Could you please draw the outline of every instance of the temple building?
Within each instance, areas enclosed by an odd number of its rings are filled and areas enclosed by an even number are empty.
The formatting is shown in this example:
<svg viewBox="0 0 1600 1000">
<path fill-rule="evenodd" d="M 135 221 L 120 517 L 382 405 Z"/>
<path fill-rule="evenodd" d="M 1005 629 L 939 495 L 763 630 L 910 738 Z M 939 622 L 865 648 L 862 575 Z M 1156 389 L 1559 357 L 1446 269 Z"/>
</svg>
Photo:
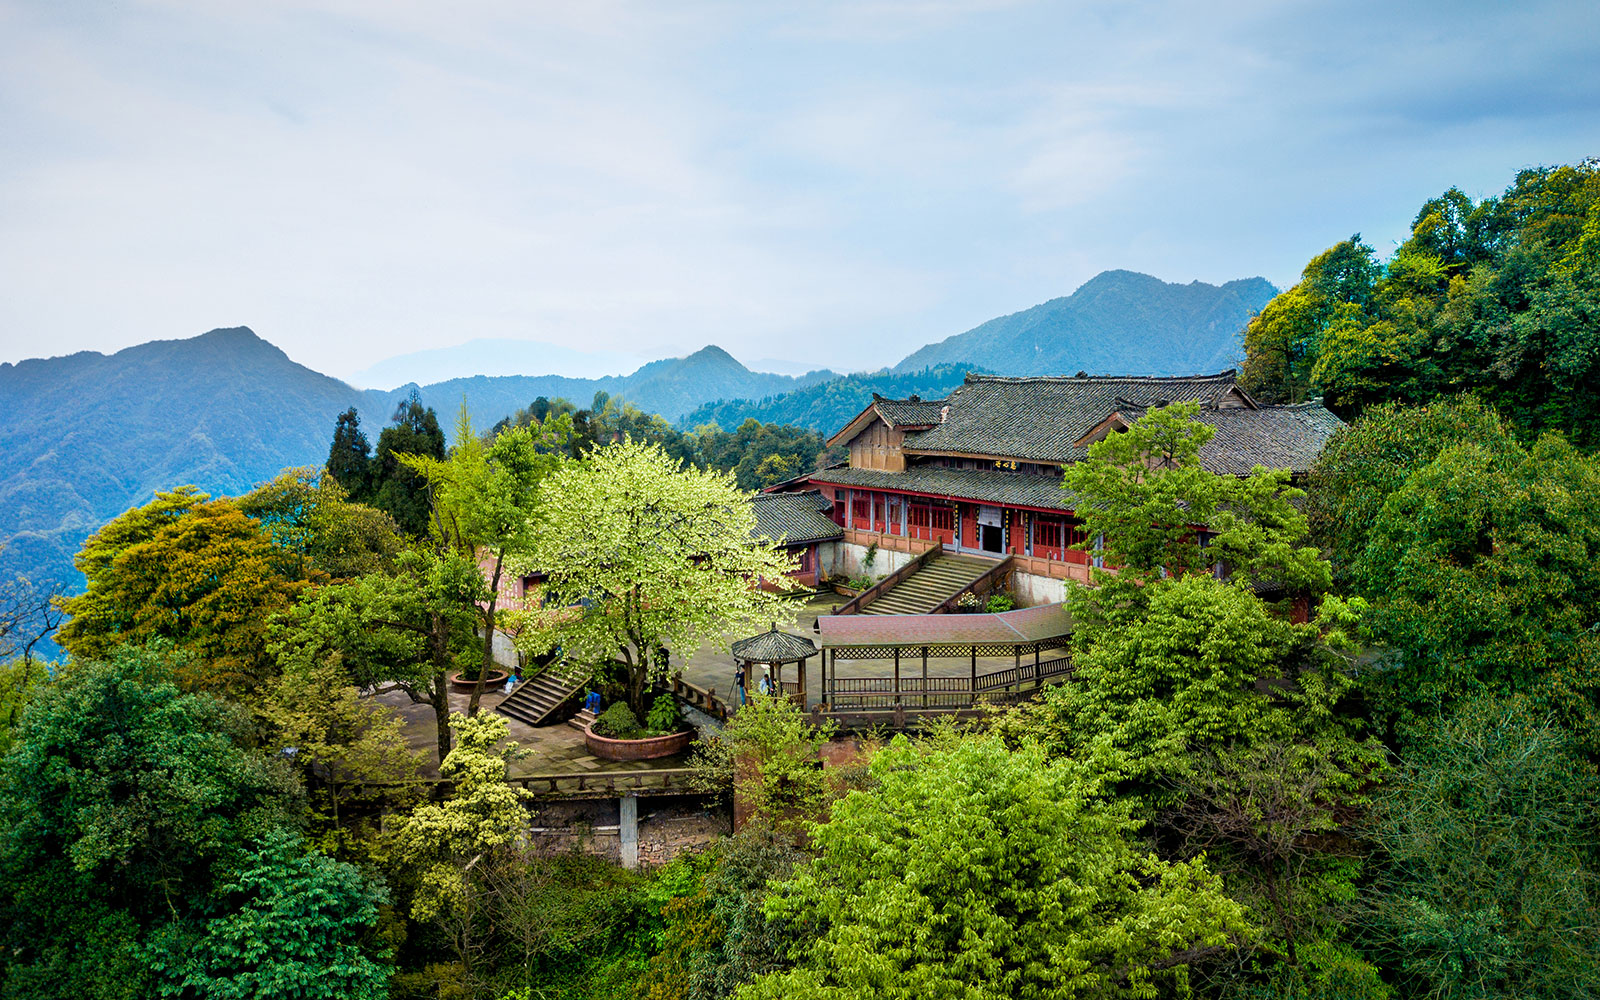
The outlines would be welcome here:
<svg viewBox="0 0 1600 1000">
<path fill-rule="evenodd" d="M 947 553 L 1013 559 L 1014 596 L 1025 606 L 1063 601 L 1065 580 L 1088 581 L 1091 555 L 1071 547 L 1085 539 L 1069 494 L 1060 488 L 1062 466 L 1085 459 L 1088 445 L 1131 424 L 1151 408 L 1188 400 L 1200 403 L 1199 418 L 1217 431 L 1199 453 L 1204 466 L 1219 474 L 1243 476 L 1256 466 L 1287 470 L 1301 480 L 1342 422 L 1318 401 L 1290 406 L 1261 406 L 1240 388 L 1232 370 L 1212 375 L 1184 377 L 1089 376 L 1057 377 L 1005 377 L 972 374 L 944 400 L 890 399 L 878 397 L 827 442 L 848 447 L 848 464 L 801 476 L 772 490 L 801 491 L 825 504 L 842 535 L 825 555 L 813 552 L 812 572 L 859 574 L 869 550 L 876 552 L 875 573 L 891 572 L 939 543 Z"/>
<path fill-rule="evenodd" d="M 838 545 L 844 534 L 842 526 L 831 518 L 832 502 L 817 491 L 757 493 L 751 500 L 756 522 L 753 534 L 777 543 L 796 560 L 798 568 L 788 575 L 793 584 L 784 584 L 779 581 L 763 581 L 763 585 L 783 589 L 795 584 L 814 589 L 826 573 L 825 568 L 838 562 Z"/>
</svg>

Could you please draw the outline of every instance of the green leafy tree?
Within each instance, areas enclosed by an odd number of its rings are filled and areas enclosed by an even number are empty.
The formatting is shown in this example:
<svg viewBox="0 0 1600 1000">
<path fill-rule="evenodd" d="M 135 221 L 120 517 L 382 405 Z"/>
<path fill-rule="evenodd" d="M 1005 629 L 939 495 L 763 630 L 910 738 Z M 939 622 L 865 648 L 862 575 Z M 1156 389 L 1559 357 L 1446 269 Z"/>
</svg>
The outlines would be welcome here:
<svg viewBox="0 0 1600 1000">
<path fill-rule="evenodd" d="M 731 996 L 737 988 L 762 975 L 789 968 L 788 952 L 802 941 L 799 929 L 785 922 L 767 919 L 764 909 L 770 886 L 785 881 L 807 857 L 789 839 L 759 825 L 744 828 L 710 848 L 709 865 L 692 890 L 668 902 L 663 909 L 664 924 L 660 940 L 636 993 L 643 1000 L 676 1000 L 681 997 L 718 998 Z"/>
<path fill-rule="evenodd" d="M 1576 732 L 1593 732 L 1600 718 L 1595 709 L 1600 692 L 1600 474 L 1593 462 L 1558 437 L 1544 437 L 1527 449 L 1513 442 L 1460 444 L 1443 450 L 1387 497 L 1351 570 L 1352 586 L 1371 601 L 1370 631 L 1396 654 L 1388 670 L 1374 677 L 1373 689 L 1387 706 L 1405 716 L 1434 714 L 1477 692 L 1528 693 L 1556 710 Z"/>
<path fill-rule="evenodd" d="M 1421 406 L 1379 405 L 1368 410 L 1348 426 L 1335 433 L 1309 473 L 1306 504 L 1308 522 L 1314 540 L 1328 554 L 1336 581 L 1348 586 L 1352 566 L 1367 547 L 1374 526 L 1388 498 L 1445 449 L 1472 441 L 1497 451 L 1508 443 L 1513 435 L 1494 411 L 1472 395 L 1442 398 Z"/>
<path fill-rule="evenodd" d="M 345 487 L 334 476 L 309 468 L 289 469 L 238 499 L 240 509 L 258 522 L 275 545 L 300 559 L 299 574 L 308 578 L 344 580 L 388 567 L 404 545 L 396 524 L 387 514 L 364 504 L 351 502 Z"/>
<path fill-rule="evenodd" d="M 732 716 L 722 733 L 698 743 L 693 763 L 698 779 L 709 793 L 732 789 L 746 822 L 769 828 L 791 838 L 822 816 L 838 791 L 818 764 L 820 749 L 836 735 L 832 722 L 814 727 L 803 711 L 788 697 L 755 695 Z"/>
<path fill-rule="evenodd" d="M 785 480 L 794 475 L 798 460 L 796 456 L 785 456 L 771 452 L 756 465 L 755 476 L 763 487 Z"/>
<path fill-rule="evenodd" d="M 485 590 L 467 608 L 479 616 L 478 629 L 482 636 L 481 656 L 467 714 L 477 714 L 486 677 L 494 665 L 493 649 L 500 622 L 497 613 L 508 562 L 524 559 L 531 553 L 540 524 L 534 517 L 540 483 L 562 464 L 562 450 L 572 435 L 570 421 L 561 416 L 539 425 L 504 428 L 485 444 L 474 432 L 464 403 L 457 423 L 456 444 L 444 462 L 422 456 L 400 455 L 399 460 L 422 475 L 430 485 L 433 539 L 438 547 L 480 564 L 485 578 Z"/>
<path fill-rule="evenodd" d="M 258 521 L 245 515 L 233 499 L 213 500 L 190 485 L 157 495 L 151 503 L 123 514 L 90 537 L 74 562 L 87 579 L 86 592 L 59 602 L 71 619 L 60 630 L 59 641 L 75 658 L 106 658 L 118 645 L 164 639 L 193 654 L 180 681 L 193 688 L 240 691 L 253 687 L 273 672 L 273 663 L 264 646 L 269 617 L 290 606 L 307 584 L 301 561 L 273 543 Z"/>
<path fill-rule="evenodd" d="M 428 704 L 434 713 L 438 759 L 442 762 L 450 750 L 448 678 L 451 671 L 475 665 L 481 646 L 475 630 L 478 615 L 473 605 L 485 595 L 484 579 L 475 562 L 453 553 L 427 549 L 402 551 L 390 570 L 315 589 L 277 619 L 269 649 L 286 670 L 308 671 L 335 655 L 355 686 L 375 691 L 400 690 L 415 704 Z"/>
<path fill-rule="evenodd" d="M 1376 744 L 1354 740 L 1339 704 L 1353 686 L 1346 661 L 1328 646 L 1318 624 L 1299 625 L 1285 620 L 1246 590 L 1202 575 L 1150 584 L 1141 614 L 1109 623 L 1091 622 L 1075 633 L 1075 682 L 1049 688 L 1038 705 L 1024 708 L 1008 726 L 1014 738 L 1039 738 L 1057 755 L 1091 762 L 1106 788 L 1142 799 L 1147 812 L 1174 802 L 1173 785 L 1195 778 L 1204 755 L 1247 753 L 1265 744 L 1303 744 L 1337 763 L 1347 788 L 1357 785 L 1382 756 Z M 1346 609 L 1345 603 L 1331 598 L 1323 608 L 1323 625 Z"/>
<path fill-rule="evenodd" d="M 795 970 L 770 974 L 739 990 L 739 997 L 1129 997 L 1153 995 L 1158 983 L 1183 988 L 1190 964 L 1227 951 L 1249 929 L 1243 914 L 1201 862 L 1169 864 L 1135 850 L 1126 837 L 1127 815 L 1096 799 L 1064 765 L 1050 763 L 1036 747 L 1009 751 L 993 738 L 943 741 L 924 749 L 898 736 L 870 765 L 876 788 L 852 793 L 834 806 L 831 820 L 814 831 L 817 858 L 775 888 L 765 904 L 768 915 L 814 929 L 812 938 L 797 949 Z"/>
<path fill-rule="evenodd" d="M 186 924 L 175 923 L 159 931 L 146 951 L 156 983 L 156 996 L 180 998 L 199 996 L 221 1000 L 384 1000 L 388 995 L 389 967 L 375 958 L 365 943 L 377 921 L 377 905 L 388 898 L 382 888 L 369 883 L 357 868 L 305 850 L 295 835 L 281 833 L 268 836 L 243 861 L 238 872 L 221 881 L 200 918 Z"/>
<path fill-rule="evenodd" d="M 1329 566 L 1305 541 L 1307 526 L 1282 475 L 1259 470 L 1245 478 L 1215 476 L 1197 463 L 1210 429 L 1187 418 L 1192 406 L 1151 412 L 1126 433 L 1096 444 L 1083 466 L 1066 472 L 1087 526 L 1118 573 L 1096 572 L 1098 586 L 1068 591 L 1075 622 L 1073 683 L 1048 689 L 1039 703 L 1016 710 L 999 725 L 1012 740 L 1039 740 L 1054 755 L 1076 762 L 1107 796 L 1125 800 L 1172 855 L 1181 858 L 1204 855 L 1265 929 L 1255 954 L 1267 967 L 1282 959 L 1301 976 L 1310 957 L 1344 953 L 1334 938 L 1348 918 L 1359 868 L 1346 853 L 1328 850 L 1366 803 L 1366 789 L 1382 769 L 1383 750 L 1350 713 L 1354 685 L 1348 656 L 1364 603 L 1327 598 L 1314 624 L 1296 624 L 1256 595 L 1256 583 L 1317 593 L 1329 584 Z M 1213 531 L 1205 548 L 1196 542 L 1199 524 Z M 1209 572 L 1221 563 L 1232 571 L 1226 582 Z"/>
<path fill-rule="evenodd" d="M 419 538 L 428 536 L 430 521 L 430 507 L 427 484 L 424 477 L 399 459 L 399 455 L 413 455 L 442 460 L 445 454 L 445 436 L 432 408 L 424 407 L 414 388 L 407 400 L 398 405 L 389 425 L 380 433 L 370 475 L 373 505 L 391 515 L 407 534 Z"/>
<path fill-rule="evenodd" d="M 351 407 L 339 415 L 336 421 L 333 437 L 325 467 L 328 473 L 343 486 L 350 496 L 362 502 L 370 500 L 373 492 L 371 446 L 365 434 L 361 431 L 359 417 L 355 408 Z"/>
<path fill-rule="evenodd" d="M 568 600 L 587 602 L 579 611 L 543 615 L 538 626 L 521 631 L 518 641 L 548 648 L 557 644 L 588 663 L 608 663 L 622 657 L 626 700 L 637 718 L 646 715 L 648 683 L 666 676 L 662 648 L 691 649 L 730 630 L 755 628 L 791 618 L 788 599 L 752 586 L 760 578 L 781 579 L 792 567 L 792 560 L 770 542 L 752 539 L 755 517 L 746 497 L 726 475 L 683 468 L 657 447 L 626 440 L 596 449 L 584 461 L 551 474 L 541 491 L 531 563 L 547 572 L 547 590 Z"/>
<path fill-rule="evenodd" d="M 288 663 L 283 674 L 269 683 L 254 707 L 266 728 L 264 745 L 280 752 L 299 771 L 310 801 L 312 844 L 331 856 L 371 863 L 379 853 L 381 810 L 405 802 L 404 783 L 420 776 L 420 760 L 407 744 L 399 718 L 386 707 L 360 697 L 338 655 L 321 661 Z"/>
<path fill-rule="evenodd" d="M 1571 734 L 1541 715 L 1527 699 L 1479 698 L 1419 732 L 1381 796 L 1373 833 L 1385 860 L 1384 874 L 1375 887 L 1373 929 L 1404 996 L 1447 998 L 1570 998 L 1600 994 L 1600 931 L 1593 917 L 1600 906 L 1594 805 L 1600 792 L 1592 764 L 1583 758 Z"/>
<path fill-rule="evenodd" d="M 453 783 L 452 796 L 443 802 L 420 804 L 403 822 L 397 834 L 397 851 L 400 861 L 415 870 L 419 885 L 412 899 L 412 918 L 436 923 L 443 929 L 468 975 L 474 974 L 474 960 L 484 947 L 480 939 L 485 933 L 481 912 L 486 905 L 484 881 L 488 870 L 520 859 L 517 849 L 525 842 L 529 822 L 527 789 L 507 783 L 507 756 L 517 754 L 516 743 L 504 744 L 508 729 L 505 720 L 495 715 L 466 716 L 457 714 L 450 719 L 458 741 L 441 766 L 441 777 Z"/>
<path fill-rule="evenodd" d="M 289 771 L 249 749 L 253 734 L 247 712 L 206 694 L 183 693 L 172 680 L 176 655 L 159 645 L 121 648 L 110 662 L 77 661 L 31 705 L 11 751 L 0 764 L 0 995 L 11 997 L 137 997 L 155 992 L 142 950 L 156 929 L 187 920 L 212 899 L 228 874 L 246 868 L 253 842 L 291 826 L 300 808 L 299 792 Z"/>
<path fill-rule="evenodd" d="M 1322 343 L 1331 328 L 1337 328 L 1363 317 L 1380 272 L 1371 248 L 1357 234 L 1323 252 L 1306 265 L 1299 282 L 1273 299 L 1244 329 L 1247 360 L 1240 378 L 1243 387 L 1261 401 L 1275 403 L 1302 403 L 1310 394 L 1313 367 L 1319 359 Z"/>
<path fill-rule="evenodd" d="M 1138 607 L 1143 585 L 1166 577 L 1212 571 L 1225 562 L 1231 581 L 1241 585 L 1262 583 L 1291 592 L 1321 592 L 1331 581 L 1328 566 L 1314 547 L 1305 544 L 1308 523 L 1294 503 L 1306 494 L 1288 484 L 1288 471 L 1256 467 L 1248 477 L 1219 476 L 1200 465 L 1199 452 L 1215 431 L 1195 418 L 1197 403 L 1180 403 L 1148 412 L 1122 433 L 1112 434 L 1089 446 L 1087 459 L 1064 468 L 1062 487 L 1070 493 L 1089 540 L 1082 546 L 1116 568 L 1116 576 L 1097 570 L 1095 577 L 1102 594 L 1074 589 L 1083 614 L 1104 614 L 1119 606 Z"/>
<path fill-rule="evenodd" d="M 1559 430 L 1581 448 L 1600 441 L 1600 397 L 1588 389 L 1600 374 L 1600 168 L 1594 159 L 1577 164 L 1521 170 L 1503 194 L 1476 203 L 1454 187 L 1424 204 L 1413 219 L 1411 236 L 1376 270 L 1369 249 L 1347 240 L 1310 263 L 1301 282 L 1269 303 L 1247 330 L 1243 384 L 1266 401 L 1291 401 L 1318 392 L 1343 416 L 1386 402 L 1415 405 L 1469 390 L 1502 411 L 1518 436 L 1530 441 L 1546 430 Z"/>
</svg>

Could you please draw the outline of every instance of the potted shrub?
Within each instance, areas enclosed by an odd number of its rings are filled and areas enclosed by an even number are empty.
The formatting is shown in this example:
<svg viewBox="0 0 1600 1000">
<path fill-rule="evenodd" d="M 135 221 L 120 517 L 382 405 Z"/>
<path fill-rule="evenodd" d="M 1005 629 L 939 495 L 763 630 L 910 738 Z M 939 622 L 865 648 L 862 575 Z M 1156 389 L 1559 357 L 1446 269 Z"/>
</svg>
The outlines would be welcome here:
<svg viewBox="0 0 1600 1000">
<path fill-rule="evenodd" d="M 585 731 L 585 745 L 594 756 L 610 760 L 645 760 L 674 755 L 687 749 L 694 736 L 693 730 L 684 723 L 675 700 L 671 695 L 662 694 L 655 699 L 644 723 L 640 723 L 624 702 L 614 702 Z"/>
<path fill-rule="evenodd" d="M 457 691 L 471 692 L 476 685 L 482 664 L 472 663 L 459 672 L 449 675 L 449 681 L 451 688 Z M 484 690 L 489 691 L 502 686 L 509 676 L 507 671 L 492 667 L 484 681 Z"/>
</svg>

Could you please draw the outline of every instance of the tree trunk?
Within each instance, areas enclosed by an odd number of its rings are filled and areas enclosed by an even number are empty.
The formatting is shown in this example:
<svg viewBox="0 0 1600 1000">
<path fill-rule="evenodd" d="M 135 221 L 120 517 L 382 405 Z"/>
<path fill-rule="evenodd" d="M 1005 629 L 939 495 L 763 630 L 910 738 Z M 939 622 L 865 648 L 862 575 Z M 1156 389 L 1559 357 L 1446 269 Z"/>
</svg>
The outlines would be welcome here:
<svg viewBox="0 0 1600 1000">
<path fill-rule="evenodd" d="M 449 654 L 449 627 L 447 619 L 443 615 L 433 614 L 431 618 L 431 632 L 429 642 L 434 669 L 432 700 L 435 712 L 438 737 L 438 756 L 441 767 L 451 748 L 451 733 L 449 727 L 449 684 L 448 680 Z"/>
<path fill-rule="evenodd" d="M 441 767 L 451 748 L 452 736 L 449 726 L 448 684 L 446 671 L 438 670 L 435 674 L 431 702 L 436 716 L 437 751 L 438 761 Z"/>
<path fill-rule="evenodd" d="M 645 705 L 645 693 L 647 688 L 649 672 L 649 653 L 643 645 L 636 645 L 637 659 L 629 655 L 628 649 L 623 650 L 625 659 L 629 665 L 627 688 L 627 700 L 630 709 L 642 725 L 648 712 Z"/>
<path fill-rule="evenodd" d="M 496 557 L 490 588 L 490 595 L 488 607 L 484 617 L 484 631 L 482 659 L 478 677 L 474 685 L 467 712 L 469 717 L 475 717 L 478 712 L 481 695 L 485 685 L 485 680 L 493 665 L 493 649 L 497 601 L 504 556 L 503 550 Z"/>
</svg>

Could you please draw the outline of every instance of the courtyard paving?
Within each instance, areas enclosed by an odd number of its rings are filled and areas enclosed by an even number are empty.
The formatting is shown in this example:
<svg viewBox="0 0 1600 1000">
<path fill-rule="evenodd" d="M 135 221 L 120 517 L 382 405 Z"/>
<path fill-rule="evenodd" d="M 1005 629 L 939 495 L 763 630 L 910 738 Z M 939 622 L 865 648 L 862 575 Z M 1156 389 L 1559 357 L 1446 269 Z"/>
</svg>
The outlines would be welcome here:
<svg viewBox="0 0 1600 1000">
<path fill-rule="evenodd" d="M 643 770 L 687 767 L 688 753 L 651 761 L 615 762 L 601 760 L 588 753 L 581 731 L 565 723 L 536 727 L 506 717 L 510 739 L 530 753 L 509 763 L 512 775 Z M 734 641 L 749 637 L 748 631 L 735 630 L 703 644 L 689 656 L 672 655 L 672 665 L 691 684 L 711 690 L 731 705 L 735 666 L 730 647 Z M 435 725 L 430 706 L 414 704 L 398 691 L 376 697 L 401 717 L 408 745 L 422 754 L 428 774 L 436 776 Z M 847 599 L 827 593 L 797 603 L 795 624 L 786 630 L 816 640 L 815 624 L 819 615 L 831 614 Z M 840 676 L 887 677 L 893 674 L 892 660 L 839 661 Z M 809 661 L 807 669 L 808 704 L 815 704 L 823 698 L 823 666 L 820 654 Z M 966 676 L 972 667 L 967 659 L 948 660 L 935 658 L 929 663 L 930 676 Z M 505 696 L 500 688 L 485 691 L 480 703 L 481 711 L 491 711 Z M 980 658 L 978 670 L 984 672 L 1011 666 L 1011 659 Z M 451 692 L 451 711 L 466 712 L 469 694 Z M 920 671 L 920 661 L 902 663 L 903 677 Z M 784 680 L 794 682 L 793 665 L 785 667 Z"/>
<path fill-rule="evenodd" d="M 507 762 L 512 777 L 537 774 L 647 770 L 658 768 L 680 768 L 688 766 L 688 753 L 649 761 L 615 762 L 599 759 L 588 753 L 581 730 L 565 723 L 536 727 L 498 715 L 509 725 L 509 739 L 529 754 Z M 437 777 L 436 730 L 432 708 L 427 704 L 416 705 L 399 691 L 377 696 L 377 701 L 390 707 L 402 720 L 404 734 L 409 746 L 423 756 L 425 774 Z M 505 696 L 501 689 L 484 692 L 479 711 L 490 712 Z M 451 692 L 450 707 L 453 712 L 467 712 L 470 694 Z"/>
</svg>

